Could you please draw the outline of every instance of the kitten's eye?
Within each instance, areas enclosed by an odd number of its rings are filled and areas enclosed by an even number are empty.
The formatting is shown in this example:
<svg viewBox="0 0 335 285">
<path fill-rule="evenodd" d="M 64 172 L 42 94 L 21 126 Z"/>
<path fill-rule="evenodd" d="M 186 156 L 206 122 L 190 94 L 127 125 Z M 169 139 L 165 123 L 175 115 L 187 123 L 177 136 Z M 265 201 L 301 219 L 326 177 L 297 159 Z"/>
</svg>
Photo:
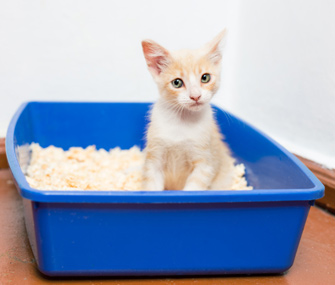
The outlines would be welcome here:
<svg viewBox="0 0 335 285">
<path fill-rule="evenodd" d="M 209 82 L 211 78 L 210 74 L 206 73 L 202 75 L 201 80 L 202 83 L 208 83 Z"/>
<path fill-rule="evenodd" d="M 181 88 L 183 85 L 183 81 L 181 79 L 177 78 L 178 79 L 174 79 L 171 83 L 173 86 L 173 87 L 177 88 Z"/>
</svg>

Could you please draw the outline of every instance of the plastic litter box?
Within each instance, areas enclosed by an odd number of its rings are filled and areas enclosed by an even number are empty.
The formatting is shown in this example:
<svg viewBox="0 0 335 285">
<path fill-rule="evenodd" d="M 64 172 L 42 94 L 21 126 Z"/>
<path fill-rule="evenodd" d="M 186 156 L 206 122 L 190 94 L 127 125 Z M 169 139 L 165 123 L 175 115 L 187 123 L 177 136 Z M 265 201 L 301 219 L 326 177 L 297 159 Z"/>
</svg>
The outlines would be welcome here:
<svg viewBox="0 0 335 285">
<path fill-rule="evenodd" d="M 180 275 L 240 274 L 283 273 L 292 266 L 308 213 L 315 200 L 323 196 L 324 187 L 308 169 L 290 153 L 268 137 L 232 115 L 226 116 L 223 111 L 215 107 L 217 120 L 237 161 L 245 164 L 247 181 L 256 189 L 251 191 L 165 191 L 161 192 L 77 191 L 45 191 L 33 189 L 28 185 L 22 170 L 29 161 L 28 143 L 37 142 L 43 147 L 53 145 L 67 149 L 72 146 L 84 147 L 94 144 L 99 148 L 109 149 L 118 146 L 124 149 L 137 145 L 143 148 L 145 144 L 144 135 L 150 103 L 98 103 L 30 102 L 22 105 L 15 114 L 8 129 L 6 147 L 9 164 L 18 190 L 24 200 L 25 222 L 30 243 L 40 271 L 49 276 L 93 276 Z"/>
</svg>

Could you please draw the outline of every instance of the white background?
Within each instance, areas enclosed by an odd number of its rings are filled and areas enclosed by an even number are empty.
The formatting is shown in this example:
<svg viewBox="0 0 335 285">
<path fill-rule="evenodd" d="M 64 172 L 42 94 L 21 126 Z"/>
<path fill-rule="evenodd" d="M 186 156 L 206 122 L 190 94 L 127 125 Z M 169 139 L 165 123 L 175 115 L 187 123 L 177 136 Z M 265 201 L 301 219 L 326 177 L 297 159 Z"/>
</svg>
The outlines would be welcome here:
<svg viewBox="0 0 335 285">
<path fill-rule="evenodd" d="M 169 49 L 196 48 L 208 41 L 226 26 L 229 31 L 224 57 L 222 86 L 213 102 L 241 117 L 267 133 L 292 151 L 331 167 L 335 167 L 335 2 L 323 0 L 289 1 L 243 1 L 231 0 L 183 1 L 179 0 L 159 1 L 114 1 L 110 0 L 54 1 L 39 0 L 23 1 L 1 1 L 0 8 L 0 137 L 5 135 L 10 118 L 21 103 L 30 100 L 113 101 L 154 101 L 159 95 L 146 67 L 140 44 L 142 39 L 151 38 Z"/>
</svg>

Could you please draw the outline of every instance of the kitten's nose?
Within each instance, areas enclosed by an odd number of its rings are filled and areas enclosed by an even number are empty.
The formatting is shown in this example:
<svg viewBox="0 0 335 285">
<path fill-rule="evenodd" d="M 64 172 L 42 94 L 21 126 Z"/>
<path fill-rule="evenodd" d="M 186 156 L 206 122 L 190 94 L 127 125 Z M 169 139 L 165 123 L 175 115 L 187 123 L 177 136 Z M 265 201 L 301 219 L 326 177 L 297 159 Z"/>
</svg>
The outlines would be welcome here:
<svg viewBox="0 0 335 285">
<path fill-rule="evenodd" d="M 196 96 L 190 95 L 190 98 L 196 102 L 200 99 L 201 95 Z"/>
</svg>

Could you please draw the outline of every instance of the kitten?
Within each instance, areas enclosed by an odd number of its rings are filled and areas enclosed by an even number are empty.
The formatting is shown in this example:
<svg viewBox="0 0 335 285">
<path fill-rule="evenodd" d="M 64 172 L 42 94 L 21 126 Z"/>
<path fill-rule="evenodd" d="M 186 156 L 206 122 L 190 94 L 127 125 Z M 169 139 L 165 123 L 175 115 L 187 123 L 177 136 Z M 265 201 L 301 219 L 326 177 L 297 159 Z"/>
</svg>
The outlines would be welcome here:
<svg viewBox="0 0 335 285">
<path fill-rule="evenodd" d="M 234 160 L 230 154 L 230 150 L 222 140 L 218 125 L 213 117 L 213 112 L 209 102 L 217 91 L 220 83 L 221 57 L 220 43 L 224 40 L 225 29 L 201 49 L 170 52 L 152 40 L 143 40 L 142 45 L 144 54 L 149 70 L 158 86 L 160 97 L 153 107 L 150 116 L 151 120 L 147 132 L 146 160 L 143 169 L 143 190 L 227 190 L 231 187 L 234 167 Z"/>
</svg>

